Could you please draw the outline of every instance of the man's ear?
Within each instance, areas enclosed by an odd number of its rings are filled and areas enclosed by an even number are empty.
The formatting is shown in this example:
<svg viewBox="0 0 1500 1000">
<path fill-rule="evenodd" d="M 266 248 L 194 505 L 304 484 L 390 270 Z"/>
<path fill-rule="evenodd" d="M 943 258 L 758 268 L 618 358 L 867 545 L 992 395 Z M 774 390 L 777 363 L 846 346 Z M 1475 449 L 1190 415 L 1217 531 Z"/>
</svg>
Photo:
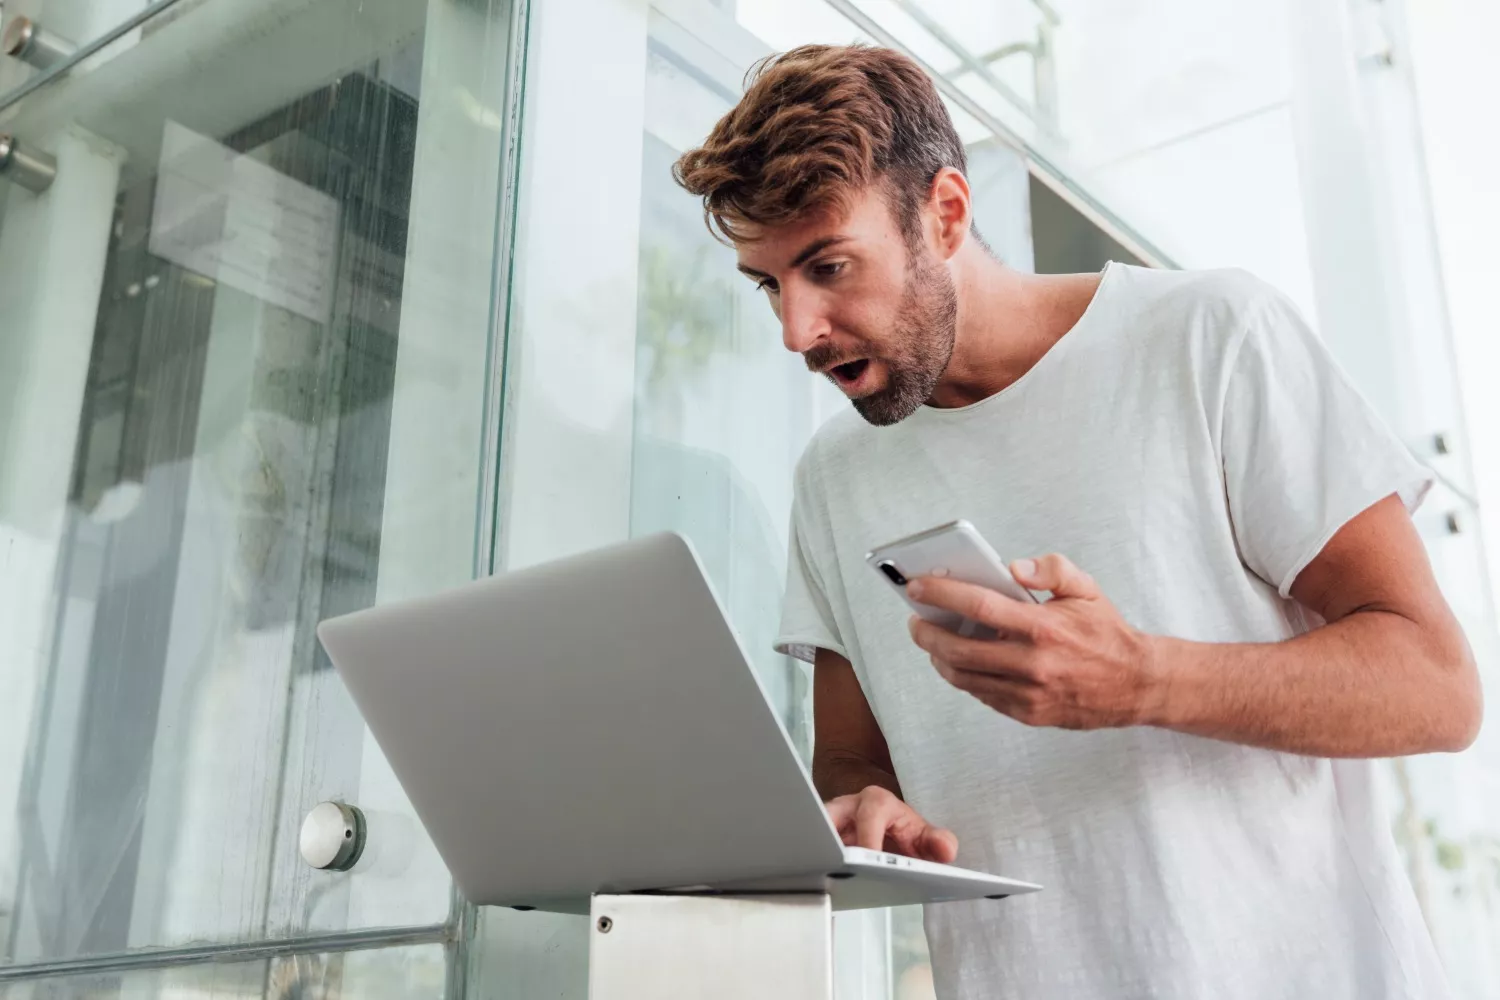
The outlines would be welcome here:
<svg viewBox="0 0 1500 1000">
<path fill-rule="evenodd" d="M 939 170 L 931 185 L 927 209 L 930 215 L 932 231 L 940 257 L 945 260 L 951 259 L 962 246 L 971 226 L 971 192 L 966 179 L 960 171 L 950 167 L 944 167 Z"/>
</svg>

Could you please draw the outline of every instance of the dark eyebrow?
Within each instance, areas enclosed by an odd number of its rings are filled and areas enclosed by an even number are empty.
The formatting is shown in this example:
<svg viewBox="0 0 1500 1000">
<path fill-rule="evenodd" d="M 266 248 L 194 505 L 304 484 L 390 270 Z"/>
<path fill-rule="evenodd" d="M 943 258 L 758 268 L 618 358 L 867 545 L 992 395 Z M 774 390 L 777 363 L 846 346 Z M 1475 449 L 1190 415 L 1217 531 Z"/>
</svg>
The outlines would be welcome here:
<svg viewBox="0 0 1500 1000">
<path fill-rule="evenodd" d="M 835 235 L 819 239 L 805 247 L 791 262 L 789 266 L 795 268 L 803 264 L 809 259 L 829 247 L 849 241 L 852 237 L 840 235 Z M 736 268 L 742 273 L 753 278 L 770 278 L 768 274 L 739 263 Z"/>
<path fill-rule="evenodd" d="M 829 247 L 848 241 L 851 237 L 840 235 L 835 235 L 816 240 L 795 257 L 789 266 L 793 268 L 798 267 L 820 252 Z"/>
</svg>

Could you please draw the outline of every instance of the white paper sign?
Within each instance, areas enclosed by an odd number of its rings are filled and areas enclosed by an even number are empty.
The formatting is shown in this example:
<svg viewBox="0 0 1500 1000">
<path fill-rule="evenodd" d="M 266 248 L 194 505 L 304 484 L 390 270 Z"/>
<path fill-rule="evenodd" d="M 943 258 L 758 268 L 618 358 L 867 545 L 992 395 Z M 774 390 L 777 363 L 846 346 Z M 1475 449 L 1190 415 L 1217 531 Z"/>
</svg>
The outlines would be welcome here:
<svg viewBox="0 0 1500 1000">
<path fill-rule="evenodd" d="M 148 248 L 152 254 L 323 324 L 330 316 L 339 207 L 335 199 L 170 120 L 165 127 Z"/>
</svg>

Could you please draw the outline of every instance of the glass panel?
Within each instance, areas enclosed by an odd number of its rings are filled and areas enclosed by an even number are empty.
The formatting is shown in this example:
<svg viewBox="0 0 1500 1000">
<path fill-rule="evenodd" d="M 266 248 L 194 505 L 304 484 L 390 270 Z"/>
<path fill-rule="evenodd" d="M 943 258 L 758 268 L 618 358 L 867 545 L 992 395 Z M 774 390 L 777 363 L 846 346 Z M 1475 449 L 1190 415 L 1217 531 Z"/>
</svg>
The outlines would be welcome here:
<svg viewBox="0 0 1500 1000">
<path fill-rule="evenodd" d="M 1492 134 L 1472 127 L 1476 93 L 1500 93 L 1500 67 L 1489 52 L 1488 42 L 1500 29 L 1500 6 L 1405 4 L 1400 9 L 1403 33 L 1395 38 L 1398 54 L 1406 55 L 1420 107 L 1421 143 L 1412 142 L 1411 153 L 1430 171 L 1434 229 L 1440 248 L 1447 309 L 1453 330 L 1454 362 L 1461 391 L 1450 399 L 1463 404 L 1468 434 L 1463 448 L 1445 448 L 1461 467 L 1472 461 L 1472 491 L 1486 520 L 1482 534 L 1472 522 L 1463 533 L 1490 569 L 1490 607 L 1498 614 L 1494 584 L 1500 581 L 1500 395 L 1494 391 L 1495 374 L 1500 371 L 1500 344 L 1494 336 L 1493 286 L 1500 255 L 1494 235 L 1500 227 L 1500 188 L 1494 184 L 1495 148 Z M 1443 853 L 1459 883 L 1449 898 L 1461 915 L 1457 925 L 1440 931 L 1440 943 L 1456 995 L 1474 998 L 1500 996 L 1500 650 L 1492 638 L 1490 654 L 1479 653 L 1489 702 L 1485 725 L 1475 747 L 1463 755 L 1481 765 L 1443 787 L 1452 813 L 1469 807 L 1459 826 L 1446 821 L 1433 832 L 1461 849 Z M 1463 468 L 1449 473 L 1463 484 Z M 1455 464 L 1434 455 L 1434 465 Z"/>
<path fill-rule="evenodd" d="M 815 383 L 797 357 L 782 348 L 779 325 L 762 297 L 736 273 L 734 251 L 715 240 L 705 226 L 700 203 L 679 188 L 671 176 L 671 163 L 692 143 L 702 139 L 738 96 L 717 78 L 737 79 L 733 64 L 705 67 L 706 53 L 685 67 L 684 45 L 670 43 L 683 30 L 673 21 L 653 19 L 646 64 L 631 479 L 631 534 L 674 529 L 692 540 L 730 617 L 797 746 L 810 758 L 810 727 L 804 707 L 810 691 L 805 669 L 771 648 L 779 622 L 791 496 L 791 470 L 813 424 Z"/>
<path fill-rule="evenodd" d="M 490 319 L 508 101 L 510 4 L 344 0 L 262 5 L 222 1 L 177 9 L 123 57 L 53 83 L 0 114 L 0 128 L 56 160 L 56 179 L 41 193 L 0 183 L 0 663 L 0 955 L 13 964 L 201 942 L 227 942 L 359 928 L 444 924 L 453 904 L 446 872 L 313 636 L 320 618 L 472 578 L 487 546 L 478 500 L 488 474 Z M 297 830 L 308 808 L 326 798 L 360 804 L 370 820 L 367 856 L 350 875 L 310 871 L 297 854 Z"/>
<path fill-rule="evenodd" d="M 589 917 L 538 912 L 520 912 L 498 907 L 481 907 L 478 913 L 476 938 L 471 948 L 467 1000 L 588 1000 L 588 948 L 592 925 Z"/>
<path fill-rule="evenodd" d="M 22 86 L 34 84 L 45 75 L 68 71 L 65 63 L 74 53 L 142 15 L 152 4 L 152 0 L 8 0 L 0 9 L 0 22 L 5 28 L 0 52 L 11 58 L 0 59 L 0 100 L 4 100 Z M 134 27 L 107 47 L 103 54 L 89 57 L 75 72 L 85 73 L 94 66 L 127 51 L 150 31 L 151 27 Z M 204 0 L 155 0 L 156 4 L 175 5 L 184 10 Z"/>
<path fill-rule="evenodd" d="M 676 186 L 669 173 L 675 156 L 701 141 L 739 96 L 746 69 L 772 49 L 743 16 L 754 5 L 658 0 L 645 9 L 626 0 L 558 0 L 533 7 L 528 54 L 528 92 L 506 398 L 502 564 L 515 567 L 637 534 L 672 528 L 691 537 L 763 682 L 804 757 L 811 751 L 808 671 L 769 648 L 780 614 L 793 467 L 816 426 L 848 404 L 782 347 L 779 326 L 763 298 L 734 269 L 734 254 L 706 231 L 699 203 Z M 580 918 L 482 912 L 475 979 L 485 997 L 583 996 L 587 927 Z M 993 247 L 1019 266 L 1032 266 L 1025 161 L 970 121 L 980 226 Z M 887 915 L 851 914 L 836 919 L 839 997 L 889 996 L 893 980 Z M 903 926 L 917 928 L 909 965 L 924 964 L 919 911 L 910 911 Z M 604 90 L 572 87 L 579 66 L 612 83 Z M 615 157 L 600 170 L 598 150 L 640 150 L 638 158 Z M 801 5 L 786 18 L 817 17 L 817 8 Z"/>
<path fill-rule="evenodd" d="M 305 954 L 229 964 L 202 964 L 60 977 L 0 984 L 0 1000 L 218 1000 L 339 1000 L 346 997 L 362 1000 L 440 1000 L 445 996 L 446 954 L 442 944 L 327 954 Z"/>
<path fill-rule="evenodd" d="M 1500 810 L 1500 728 L 1491 709 L 1475 746 L 1460 754 L 1438 754 L 1391 761 L 1388 774 L 1394 833 L 1419 901 L 1457 997 L 1490 997 L 1500 985 Z M 1466 499 L 1442 483 L 1434 488 L 1416 518 L 1441 587 L 1469 636 L 1488 689 L 1492 692 L 1500 657 L 1481 541 L 1477 534 L 1478 513 Z"/>
</svg>

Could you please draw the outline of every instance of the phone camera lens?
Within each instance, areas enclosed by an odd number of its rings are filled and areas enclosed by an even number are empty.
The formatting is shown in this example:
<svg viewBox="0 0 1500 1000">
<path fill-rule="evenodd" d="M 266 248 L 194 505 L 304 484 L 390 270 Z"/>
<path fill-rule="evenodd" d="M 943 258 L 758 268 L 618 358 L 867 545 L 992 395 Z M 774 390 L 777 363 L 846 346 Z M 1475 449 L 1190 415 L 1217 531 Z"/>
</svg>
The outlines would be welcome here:
<svg viewBox="0 0 1500 1000">
<path fill-rule="evenodd" d="M 907 579 L 900 571 L 893 562 L 887 560 L 879 563 L 877 568 L 894 583 L 899 586 L 903 586 L 907 584 Z"/>
</svg>

